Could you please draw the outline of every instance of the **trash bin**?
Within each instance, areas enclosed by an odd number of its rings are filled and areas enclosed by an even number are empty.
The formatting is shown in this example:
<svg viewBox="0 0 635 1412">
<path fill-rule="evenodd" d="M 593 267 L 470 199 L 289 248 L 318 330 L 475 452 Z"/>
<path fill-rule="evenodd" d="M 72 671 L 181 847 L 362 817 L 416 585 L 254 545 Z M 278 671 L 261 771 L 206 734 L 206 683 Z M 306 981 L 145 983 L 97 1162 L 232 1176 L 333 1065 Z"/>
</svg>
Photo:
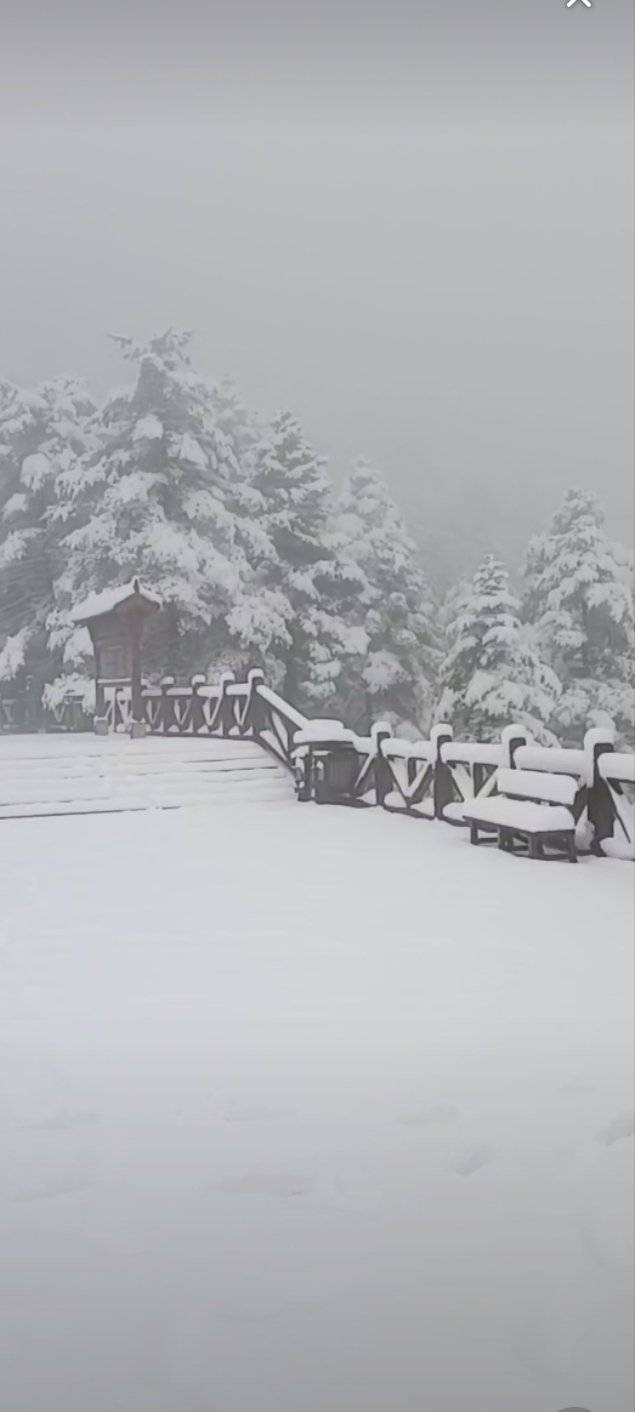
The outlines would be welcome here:
<svg viewBox="0 0 635 1412">
<path fill-rule="evenodd" d="M 313 720 L 295 736 L 294 767 L 297 798 L 302 801 L 313 800 L 318 803 L 350 802 L 359 770 L 359 760 L 353 734 L 337 721 Z"/>
<path fill-rule="evenodd" d="M 359 756 L 353 744 L 339 742 L 313 751 L 314 802 L 328 804 L 348 802 L 352 799 L 359 770 Z"/>
</svg>

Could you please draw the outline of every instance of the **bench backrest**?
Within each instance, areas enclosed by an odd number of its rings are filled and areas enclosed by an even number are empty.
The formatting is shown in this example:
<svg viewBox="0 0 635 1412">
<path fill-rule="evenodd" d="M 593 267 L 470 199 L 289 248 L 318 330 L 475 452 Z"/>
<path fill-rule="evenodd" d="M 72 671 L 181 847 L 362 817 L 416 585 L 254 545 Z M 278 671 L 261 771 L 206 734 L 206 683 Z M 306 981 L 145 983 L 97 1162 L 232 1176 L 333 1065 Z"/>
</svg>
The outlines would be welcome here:
<svg viewBox="0 0 635 1412">
<path fill-rule="evenodd" d="M 579 786 L 575 779 L 567 775 L 520 769 L 503 768 L 498 771 L 497 784 L 499 793 L 518 798 L 562 805 L 573 807 Z"/>
<path fill-rule="evenodd" d="M 545 772 L 552 775 L 569 775 L 588 785 L 593 783 L 593 760 L 582 750 L 549 747 L 523 746 L 517 750 L 514 763 L 519 770 L 528 771 Z"/>
</svg>

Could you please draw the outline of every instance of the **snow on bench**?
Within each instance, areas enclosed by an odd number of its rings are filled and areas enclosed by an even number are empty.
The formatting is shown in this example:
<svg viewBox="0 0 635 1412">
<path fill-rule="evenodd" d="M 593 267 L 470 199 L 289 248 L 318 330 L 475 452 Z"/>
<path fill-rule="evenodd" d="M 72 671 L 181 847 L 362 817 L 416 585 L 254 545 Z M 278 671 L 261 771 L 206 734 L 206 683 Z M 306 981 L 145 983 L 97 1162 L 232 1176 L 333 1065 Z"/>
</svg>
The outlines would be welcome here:
<svg viewBox="0 0 635 1412">
<path fill-rule="evenodd" d="M 522 771 L 546 773 L 555 776 L 569 776 L 590 785 L 593 781 L 593 757 L 591 752 L 584 749 L 575 749 L 552 747 L 542 747 L 528 744 L 520 747 L 515 755 L 515 766 Z"/>
<path fill-rule="evenodd" d="M 464 806 L 463 817 L 470 825 L 472 843 L 478 844 L 480 831 L 497 833 L 500 847 L 513 850 L 516 840 L 526 843 L 531 857 L 543 856 L 545 845 L 565 852 L 572 862 L 578 861 L 575 839 L 577 817 L 581 801 L 581 787 L 579 781 L 568 773 L 551 773 L 513 768 L 500 768 L 497 775 L 497 794 L 483 799 L 476 799 Z M 525 754 L 526 747 L 516 755 Z"/>
<path fill-rule="evenodd" d="M 579 787 L 575 778 L 565 774 L 560 775 L 522 769 L 513 769 L 505 768 L 498 771 L 497 781 L 499 793 L 511 798 L 532 800 L 548 804 L 560 804 L 573 808 Z"/>
<path fill-rule="evenodd" d="M 429 741 L 393 737 L 387 724 L 376 724 L 369 735 L 361 736 L 335 719 L 304 721 L 294 733 L 293 757 L 298 799 L 332 804 L 377 805 L 395 813 L 470 827 L 472 842 L 479 842 L 479 833 L 497 835 L 502 847 L 521 841 L 533 856 L 540 856 L 546 846 L 562 850 L 575 861 L 578 851 L 632 857 L 635 853 L 635 814 L 625 788 L 633 777 L 634 756 L 616 756 L 613 732 L 600 727 L 587 731 L 582 749 L 532 745 L 526 728 L 516 723 L 503 728 L 499 742 L 454 741 L 449 724 L 441 722 L 432 729 Z"/>
<path fill-rule="evenodd" d="M 469 823 L 464 809 L 478 799 L 485 799 L 495 792 L 499 769 L 511 766 L 518 751 L 528 739 L 526 728 L 520 725 L 512 725 L 504 728 L 499 742 L 456 741 L 447 737 L 440 744 L 436 769 L 435 792 L 438 817 L 448 823 L 461 826 Z"/>
</svg>

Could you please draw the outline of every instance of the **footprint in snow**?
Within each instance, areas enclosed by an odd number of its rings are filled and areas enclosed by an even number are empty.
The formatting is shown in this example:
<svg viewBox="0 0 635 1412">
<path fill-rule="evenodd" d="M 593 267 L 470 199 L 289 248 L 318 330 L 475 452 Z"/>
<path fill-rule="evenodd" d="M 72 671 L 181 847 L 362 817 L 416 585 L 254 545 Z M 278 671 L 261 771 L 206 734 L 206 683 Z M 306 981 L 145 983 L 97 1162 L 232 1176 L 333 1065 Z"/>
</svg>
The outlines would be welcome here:
<svg viewBox="0 0 635 1412">
<path fill-rule="evenodd" d="M 621 1115 L 616 1118 L 604 1129 L 597 1136 L 597 1141 L 609 1146 L 622 1139 L 626 1139 L 634 1135 L 635 1129 L 635 1115 L 631 1113 Z"/>
<path fill-rule="evenodd" d="M 414 1127 L 425 1127 L 448 1124 L 455 1121 L 459 1116 L 458 1110 L 450 1105 L 438 1105 L 424 1108 L 418 1111 L 402 1115 L 400 1120 L 402 1125 Z"/>
<path fill-rule="evenodd" d="M 300 1176 L 282 1173 L 269 1175 L 261 1174 L 252 1174 L 233 1180 L 229 1180 L 219 1184 L 216 1189 L 226 1194 L 237 1195 L 266 1195 L 285 1200 L 304 1195 L 311 1191 L 313 1184 L 310 1180 Z"/>
<path fill-rule="evenodd" d="M 94 1185 L 96 1179 L 91 1172 L 79 1169 L 69 1173 L 61 1173 L 41 1183 L 15 1191 L 12 1196 L 13 1203 L 20 1205 L 34 1203 L 68 1195 L 72 1195 L 85 1191 Z"/>
<path fill-rule="evenodd" d="M 272 1108 L 253 1106 L 231 1109 L 225 1116 L 225 1121 L 230 1123 L 271 1122 L 280 1121 L 293 1115 L 293 1110 L 282 1108 Z"/>
<path fill-rule="evenodd" d="M 460 1155 L 450 1168 L 456 1174 L 464 1177 L 468 1177 L 488 1164 L 492 1155 L 490 1149 L 483 1147 L 479 1147 L 467 1150 Z"/>
<path fill-rule="evenodd" d="M 30 1131 L 72 1131 L 93 1126 L 99 1122 L 99 1113 L 91 1110 L 75 1112 L 62 1112 L 40 1120 L 23 1124 L 24 1128 Z"/>
</svg>

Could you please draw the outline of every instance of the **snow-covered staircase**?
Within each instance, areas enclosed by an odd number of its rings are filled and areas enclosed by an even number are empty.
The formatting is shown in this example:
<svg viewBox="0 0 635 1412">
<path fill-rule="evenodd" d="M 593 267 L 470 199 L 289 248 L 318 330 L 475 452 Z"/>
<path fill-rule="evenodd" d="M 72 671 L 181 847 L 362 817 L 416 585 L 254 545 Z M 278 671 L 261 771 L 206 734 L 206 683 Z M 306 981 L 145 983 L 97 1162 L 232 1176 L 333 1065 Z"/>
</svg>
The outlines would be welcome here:
<svg viewBox="0 0 635 1412">
<path fill-rule="evenodd" d="M 0 738 L 0 819 L 20 817 L 219 805 L 247 802 L 281 802 L 295 798 L 291 775 L 256 743 L 248 740 L 167 738 L 153 737 L 135 741 L 126 736 L 94 737 L 88 734 L 77 736 L 28 736 Z"/>
</svg>

